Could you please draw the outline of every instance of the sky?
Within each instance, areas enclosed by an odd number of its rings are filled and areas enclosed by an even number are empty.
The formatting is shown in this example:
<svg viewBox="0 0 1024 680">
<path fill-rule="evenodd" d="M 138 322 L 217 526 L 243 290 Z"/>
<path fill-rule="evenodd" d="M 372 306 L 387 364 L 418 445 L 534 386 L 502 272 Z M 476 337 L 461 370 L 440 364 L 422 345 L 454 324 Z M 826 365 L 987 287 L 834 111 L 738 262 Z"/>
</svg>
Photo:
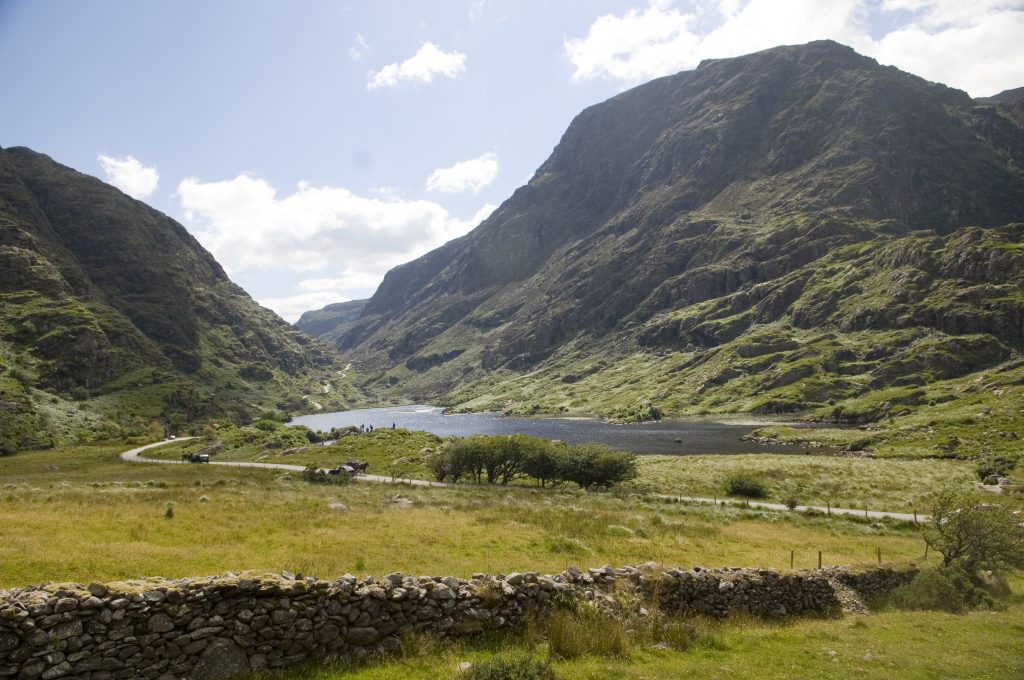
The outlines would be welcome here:
<svg viewBox="0 0 1024 680">
<path fill-rule="evenodd" d="M 183 223 L 251 296 L 293 322 L 304 311 L 371 295 L 387 271 L 469 231 L 531 177 L 580 110 L 652 78 L 696 67 L 702 59 L 737 56 L 769 47 L 829 38 L 912 73 L 983 96 L 1024 85 L 1024 0 L 435 0 L 431 2 L 299 0 L 0 0 L 0 147 L 28 146 L 78 170 L 95 176 Z"/>
</svg>

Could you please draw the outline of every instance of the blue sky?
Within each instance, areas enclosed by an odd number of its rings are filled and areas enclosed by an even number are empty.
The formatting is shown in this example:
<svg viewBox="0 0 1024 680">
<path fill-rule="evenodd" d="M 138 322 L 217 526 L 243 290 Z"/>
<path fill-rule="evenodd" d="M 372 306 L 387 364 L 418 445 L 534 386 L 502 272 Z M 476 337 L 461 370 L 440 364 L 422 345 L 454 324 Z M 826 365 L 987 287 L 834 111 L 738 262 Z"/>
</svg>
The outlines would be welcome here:
<svg viewBox="0 0 1024 680">
<path fill-rule="evenodd" d="M 292 321 L 304 310 L 371 294 L 386 270 L 469 230 L 531 176 L 579 110 L 650 78 L 694 67 L 701 58 L 733 56 L 772 46 L 832 37 L 884 62 L 983 96 L 1024 84 L 1024 3 L 993 0 L 670 0 L 365 2 L 218 0 L 0 0 L 0 146 L 25 145 L 109 182 L 184 223 L 254 297 Z"/>
</svg>

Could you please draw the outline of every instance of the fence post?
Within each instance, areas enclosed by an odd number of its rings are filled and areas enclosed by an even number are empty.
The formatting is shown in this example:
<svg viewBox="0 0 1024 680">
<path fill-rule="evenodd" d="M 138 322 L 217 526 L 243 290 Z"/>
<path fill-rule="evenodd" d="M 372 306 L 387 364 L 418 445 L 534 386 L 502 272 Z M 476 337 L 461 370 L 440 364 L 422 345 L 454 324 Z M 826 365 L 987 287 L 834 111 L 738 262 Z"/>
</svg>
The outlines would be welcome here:
<svg viewBox="0 0 1024 680">
<path fill-rule="evenodd" d="M 822 570 L 822 551 L 818 550 L 818 570 Z"/>
<path fill-rule="evenodd" d="M 831 508 L 830 501 L 831 500 L 827 501 L 827 515 L 830 516 L 831 514 Z"/>
<path fill-rule="evenodd" d="M 793 569 L 794 565 L 794 550 L 791 549 L 790 554 L 790 568 Z"/>
<path fill-rule="evenodd" d="M 876 547 L 878 564 L 881 565 L 882 561 L 882 555 L 880 546 Z"/>
<path fill-rule="evenodd" d="M 918 522 L 916 508 L 913 509 L 914 523 L 917 524 Z"/>
</svg>

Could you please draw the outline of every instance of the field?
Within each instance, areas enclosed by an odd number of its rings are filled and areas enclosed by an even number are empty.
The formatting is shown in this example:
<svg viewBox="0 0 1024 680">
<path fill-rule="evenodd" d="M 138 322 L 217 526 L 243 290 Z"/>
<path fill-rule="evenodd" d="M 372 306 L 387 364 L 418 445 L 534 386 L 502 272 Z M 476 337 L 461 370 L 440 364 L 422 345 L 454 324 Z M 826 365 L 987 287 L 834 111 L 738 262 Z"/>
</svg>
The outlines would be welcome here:
<svg viewBox="0 0 1024 680">
<path fill-rule="evenodd" d="M 735 472 L 748 472 L 763 482 L 771 501 L 781 502 L 794 497 L 802 504 L 852 508 L 924 513 L 934 492 L 948 486 L 970 490 L 976 478 L 972 462 L 954 460 L 903 460 L 814 455 L 751 454 L 730 456 L 712 455 L 684 456 L 645 455 L 640 457 L 640 477 L 625 490 L 633 493 L 720 498 L 726 495 L 726 479 Z M 442 440 L 431 435 L 399 429 L 382 430 L 345 437 L 331 446 L 310 445 L 282 456 L 282 450 L 268 450 L 255 443 L 229 447 L 217 455 L 217 460 L 254 461 L 305 465 L 311 463 L 329 467 L 343 463 L 350 457 L 369 462 L 372 474 L 418 479 L 432 479 L 421 451 L 435 449 Z M 180 455 L 174 450 L 158 450 L 153 455 L 166 458 Z M 198 450 L 204 444 L 196 442 L 189 449 Z"/>
<path fill-rule="evenodd" d="M 541 489 L 532 486 L 429 488 L 359 482 L 338 486 L 312 485 L 278 471 L 233 469 L 210 465 L 145 465 L 125 463 L 116 457 L 125 445 L 70 448 L 0 457 L 0 587 L 16 587 L 44 581 L 108 581 L 157 575 L 173 577 L 247 570 L 290 571 L 330 578 L 346 573 L 383 575 L 392 572 L 468 576 L 475 572 L 560 571 L 571 565 L 632 564 L 654 561 L 669 565 L 789 567 L 792 549 L 795 568 L 813 568 L 821 549 L 825 564 L 873 563 L 880 547 L 885 563 L 925 562 L 921 538 L 914 524 L 669 502 L 652 493 L 684 488 L 699 494 L 732 467 L 752 467 L 779 483 L 800 483 L 804 489 L 827 490 L 828 479 L 839 477 L 852 489 L 890 481 L 879 491 L 887 501 L 940 481 L 966 482 L 968 469 L 955 465 L 895 473 L 880 461 L 805 457 L 645 459 L 643 477 L 635 487 L 614 493 L 584 493 L 571 488 Z M 701 623 L 707 634 L 687 651 L 656 649 L 638 640 L 620 657 L 588 656 L 553 662 L 562 678 L 753 677 L 1015 677 L 1024 672 L 1024 605 L 1018 597 L 1004 611 L 983 611 L 961 616 L 885 611 L 873 616 L 824 620 L 794 619 L 779 623 L 745 621 L 722 624 Z M 287 677 L 337 679 L 456 677 L 455 666 L 508 652 L 548 653 L 544 641 L 508 634 L 462 643 L 407 639 L 404 654 L 343 667 L 295 670 Z M 161 454 L 177 458 L 187 442 L 166 446 Z M 391 502 L 397 494 L 412 505 Z"/>
</svg>

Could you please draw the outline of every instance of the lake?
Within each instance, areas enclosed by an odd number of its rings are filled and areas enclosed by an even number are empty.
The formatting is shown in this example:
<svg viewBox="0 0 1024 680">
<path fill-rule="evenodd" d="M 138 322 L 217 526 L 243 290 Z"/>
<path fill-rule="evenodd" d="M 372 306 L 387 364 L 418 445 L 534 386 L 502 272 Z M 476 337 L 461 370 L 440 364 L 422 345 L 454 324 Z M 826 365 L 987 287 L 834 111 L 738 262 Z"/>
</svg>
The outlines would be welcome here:
<svg viewBox="0 0 1024 680">
<path fill-rule="evenodd" d="M 740 439 L 760 427 L 777 421 L 748 420 L 731 422 L 704 418 L 669 419 L 647 423 L 618 425 L 590 418 L 538 417 L 507 417 L 492 412 L 444 415 L 443 409 L 424 405 L 412 405 L 311 414 L 294 418 L 290 424 L 304 425 L 314 430 L 328 431 L 333 427 L 372 426 L 376 429 L 396 427 L 429 432 L 444 437 L 453 436 L 521 434 L 563 441 L 572 444 L 587 442 L 603 443 L 616 449 L 642 454 L 678 454 L 804 453 L 807 447 L 787 445 L 765 445 Z"/>
</svg>

